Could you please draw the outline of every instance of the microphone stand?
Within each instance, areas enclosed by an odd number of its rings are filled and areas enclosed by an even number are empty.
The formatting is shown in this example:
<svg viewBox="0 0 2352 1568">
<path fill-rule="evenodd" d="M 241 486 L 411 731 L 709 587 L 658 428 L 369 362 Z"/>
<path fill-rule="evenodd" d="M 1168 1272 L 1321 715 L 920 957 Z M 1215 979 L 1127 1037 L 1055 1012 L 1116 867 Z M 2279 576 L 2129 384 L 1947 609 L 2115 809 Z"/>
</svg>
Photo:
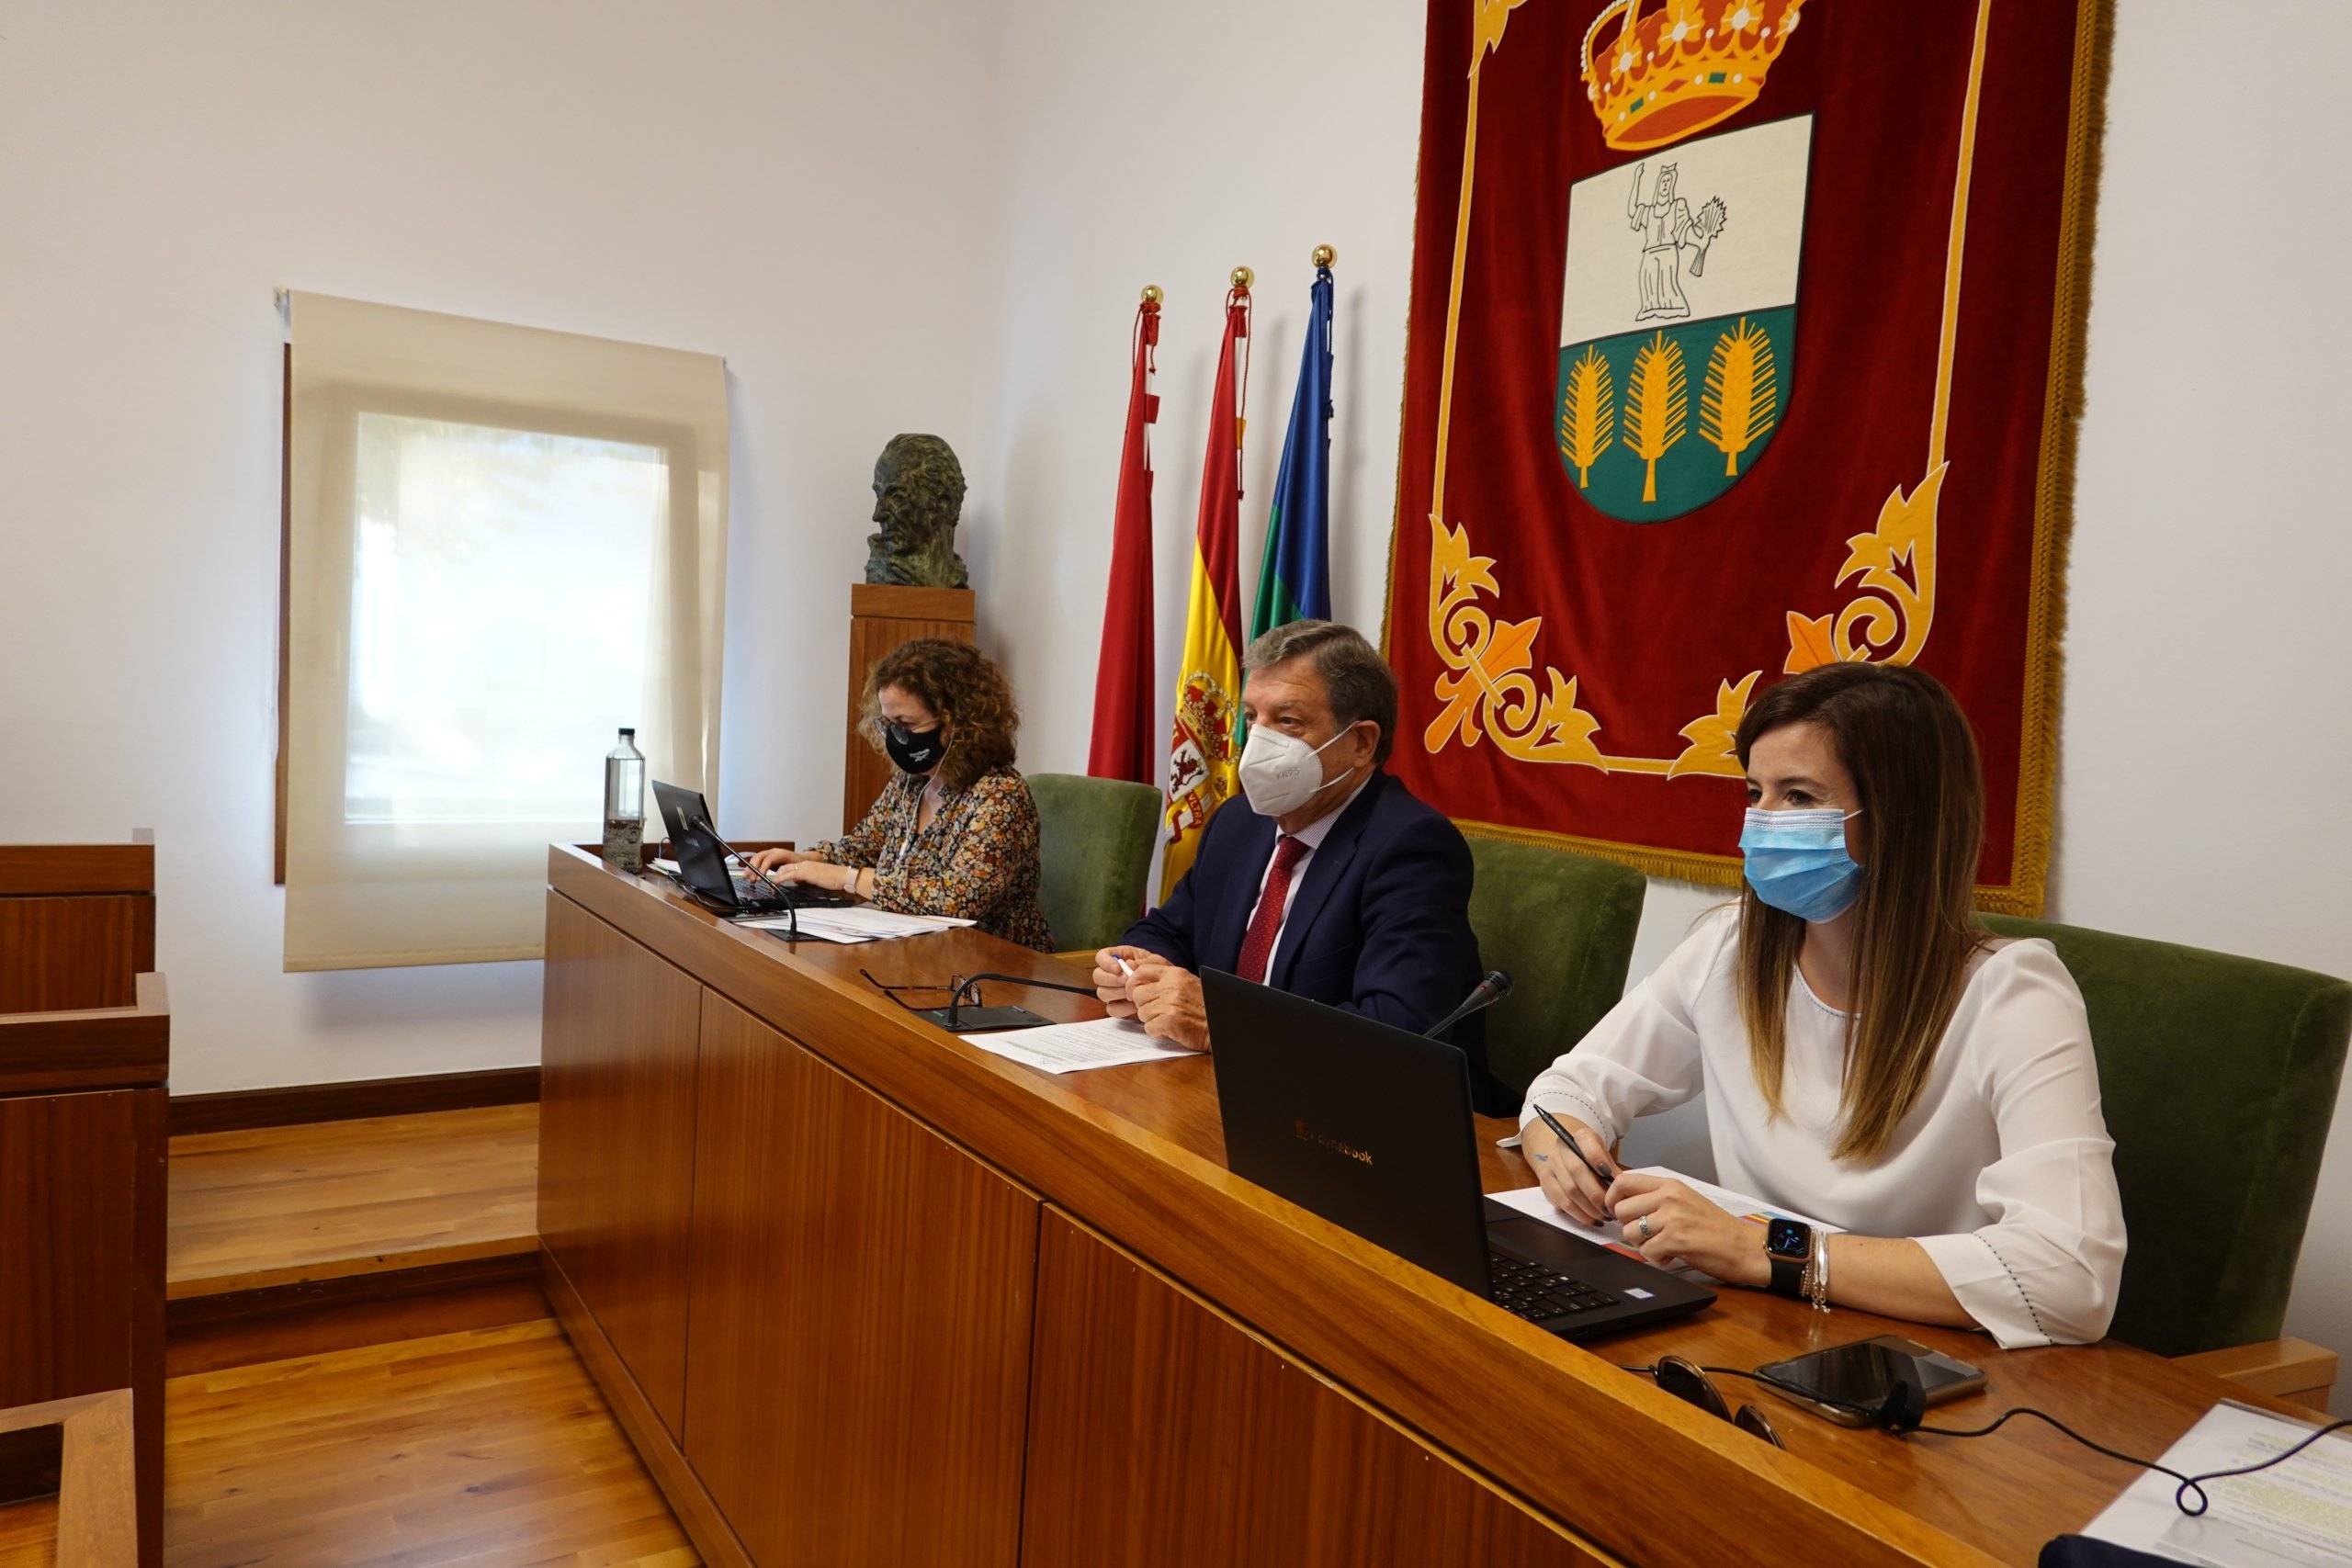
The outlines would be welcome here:
<svg viewBox="0 0 2352 1568">
<path fill-rule="evenodd" d="M 944 1027 L 954 1032 L 958 1024 L 961 1007 L 966 992 L 973 991 L 977 1001 L 977 987 L 980 981 L 992 980 L 1090 997 L 1096 996 L 1095 987 L 992 972 L 984 972 L 966 977 L 957 985 L 944 1011 Z"/>
<path fill-rule="evenodd" d="M 787 942 L 796 942 L 801 939 L 797 919 L 797 898 L 780 885 L 731 848 L 707 818 L 697 817 L 687 826 L 703 831 L 718 845 L 727 858 L 742 864 L 747 871 L 767 886 L 783 904 L 787 915 Z M 739 913 L 730 918 L 740 919 L 743 916 Z"/>
<path fill-rule="evenodd" d="M 1508 973 L 1498 970 L 1488 973 L 1458 1006 L 1422 1033 L 1425 1038 L 1439 1039 L 1453 1026 L 1464 1018 L 1491 1005 L 1509 994 L 1513 984 Z"/>
</svg>

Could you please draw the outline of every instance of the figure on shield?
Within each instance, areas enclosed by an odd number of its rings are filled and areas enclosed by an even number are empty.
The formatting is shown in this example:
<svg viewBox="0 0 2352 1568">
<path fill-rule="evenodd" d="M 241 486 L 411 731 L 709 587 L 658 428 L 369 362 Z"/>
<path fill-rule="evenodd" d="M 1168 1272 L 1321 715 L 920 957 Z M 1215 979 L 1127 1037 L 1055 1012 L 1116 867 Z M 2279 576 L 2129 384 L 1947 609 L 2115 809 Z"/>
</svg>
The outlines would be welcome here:
<svg viewBox="0 0 2352 1568">
<path fill-rule="evenodd" d="M 1639 265 L 1637 321 L 1688 318 L 1693 312 L 1681 286 L 1681 252 L 1691 249 L 1690 275 L 1702 277 L 1707 248 L 1724 226 L 1728 212 L 1719 197 L 1707 201 L 1694 216 L 1688 203 L 1676 196 L 1678 166 L 1669 163 L 1661 168 L 1651 202 L 1641 199 L 1643 164 L 1637 164 L 1628 195 L 1627 214 L 1630 227 L 1642 234 L 1644 246 Z"/>
</svg>

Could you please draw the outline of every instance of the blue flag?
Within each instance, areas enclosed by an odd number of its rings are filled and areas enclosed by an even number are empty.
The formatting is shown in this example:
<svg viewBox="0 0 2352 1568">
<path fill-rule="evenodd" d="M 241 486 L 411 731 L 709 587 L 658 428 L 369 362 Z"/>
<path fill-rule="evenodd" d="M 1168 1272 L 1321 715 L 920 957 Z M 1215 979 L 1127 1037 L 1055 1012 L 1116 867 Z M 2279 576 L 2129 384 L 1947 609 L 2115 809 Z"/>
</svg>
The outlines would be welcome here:
<svg viewBox="0 0 2352 1568">
<path fill-rule="evenodd" d="M 1329 423 L 1331 416 L 1333 277 L 1328 266 L 1318 267 L 1310 296 L 1310 313 L 1300 370 L 1272 505 L 1250 632 L 1251 639 L 1277 626 L 1300 618 L 1329 619 L 1331 614 L 1329 558 Z"/>
</svg>

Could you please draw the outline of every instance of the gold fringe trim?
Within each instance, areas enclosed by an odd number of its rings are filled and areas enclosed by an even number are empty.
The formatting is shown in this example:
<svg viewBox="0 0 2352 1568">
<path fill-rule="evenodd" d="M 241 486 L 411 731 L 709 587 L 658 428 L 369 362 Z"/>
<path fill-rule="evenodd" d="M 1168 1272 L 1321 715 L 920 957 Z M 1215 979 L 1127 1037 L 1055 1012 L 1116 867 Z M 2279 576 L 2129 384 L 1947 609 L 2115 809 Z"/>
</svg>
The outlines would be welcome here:
<svg viewBox="0 0 2352 1568">
<path fill-rule="evenodd" d="M 2082 0 L 2078 13 L 2051 347 L 2038 473 L 2012 863 L 2008 886 L 1980 888 L 1976 904 L 1984 910 L 2039 917 L 2044 908 L 2055 823 L 2054 776 L 2063 694 L 2065 580 L 2071 540 L 2078 427 L 2085 405 L 2084 380 L 2098 187 L 2104 134 L 2104 105 L 2110 66 L 2114 19 L 2113 0 Z"/>
</svg>

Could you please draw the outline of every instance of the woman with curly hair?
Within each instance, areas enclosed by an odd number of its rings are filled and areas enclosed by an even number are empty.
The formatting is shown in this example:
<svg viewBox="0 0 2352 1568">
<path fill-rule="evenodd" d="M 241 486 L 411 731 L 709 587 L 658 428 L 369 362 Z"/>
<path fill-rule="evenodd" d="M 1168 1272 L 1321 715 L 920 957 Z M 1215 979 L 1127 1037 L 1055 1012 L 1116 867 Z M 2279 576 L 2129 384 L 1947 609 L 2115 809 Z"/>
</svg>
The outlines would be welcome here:
<svg viewBox="0 0 2352 1568">
<path fill-rule="evenodd" d="M 764 850 L 752 857 L 753 866 L 777 879 L 844 892 L 888 910 L 969 919 L 989 933 L 1046 951 L 1053 945 L 1039 899 L 1039 818 L 1029 789 L 1014 766 L 1018 713 L 1009 683 L 999 666 L 968 645 L 926 637 L 903 644 L 876 663 L 865 686 L 861 732 L 889 758 L 897 771 L 860 823 L 842 837 L 804 851 Z"/>
</svg>

